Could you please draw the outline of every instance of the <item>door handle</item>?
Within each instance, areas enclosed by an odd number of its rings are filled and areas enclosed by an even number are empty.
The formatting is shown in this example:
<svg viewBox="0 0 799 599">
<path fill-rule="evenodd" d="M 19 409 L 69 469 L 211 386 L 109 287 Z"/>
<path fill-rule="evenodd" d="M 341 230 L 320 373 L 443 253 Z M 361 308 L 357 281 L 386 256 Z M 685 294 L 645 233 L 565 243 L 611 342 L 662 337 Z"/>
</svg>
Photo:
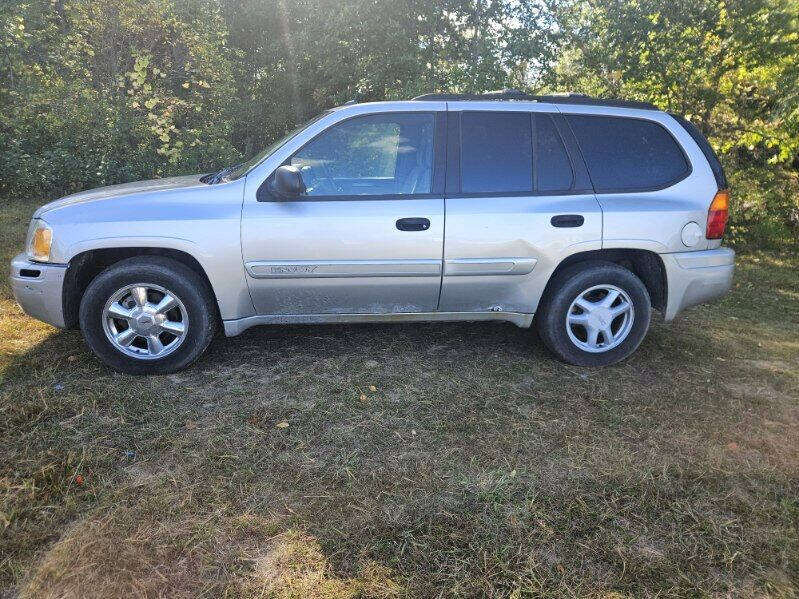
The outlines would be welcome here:
<svg viewBox="0 0 799 599">
<path fill-rule="evenodd" d="M 402 218 L 396 221 L 396 228 L 402 231 L 424 231 L 430 228 L 430 220 L 426 218 Z"/>
<path fill-rule="evenodd" d="M 558 228 L 579 227 L 584 224 L 584 217 L 581 215 L 556 215 L 551 218 L 551 225 Z"/>
</svg>

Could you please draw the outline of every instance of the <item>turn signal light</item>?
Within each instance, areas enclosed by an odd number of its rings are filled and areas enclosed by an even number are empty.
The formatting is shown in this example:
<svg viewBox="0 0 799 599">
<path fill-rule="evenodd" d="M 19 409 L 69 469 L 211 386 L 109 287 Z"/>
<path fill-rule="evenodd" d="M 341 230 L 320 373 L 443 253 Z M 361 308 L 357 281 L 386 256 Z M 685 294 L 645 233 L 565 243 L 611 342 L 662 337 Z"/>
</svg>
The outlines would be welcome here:
<svg viewBox="0 0 799 599">
<path fill-rule="evenodd" d="M 52 230 L 48 224 L 41 219 L 33 218 L 30 224 L 26 242 L 26 253 L 31 260 L 42 262 L 46 262 L 50 261 L 50 256 L 53 239 Z"/>
<path fill-rule="evenodd" d="M 708 239 L 721 239 L 724 234 L 729 214 L 730 191 L 726 189 L 717 191 L 714 197 L 709 208 L 707 219 L 707 224 L 705 237 Z"/>
</svg>

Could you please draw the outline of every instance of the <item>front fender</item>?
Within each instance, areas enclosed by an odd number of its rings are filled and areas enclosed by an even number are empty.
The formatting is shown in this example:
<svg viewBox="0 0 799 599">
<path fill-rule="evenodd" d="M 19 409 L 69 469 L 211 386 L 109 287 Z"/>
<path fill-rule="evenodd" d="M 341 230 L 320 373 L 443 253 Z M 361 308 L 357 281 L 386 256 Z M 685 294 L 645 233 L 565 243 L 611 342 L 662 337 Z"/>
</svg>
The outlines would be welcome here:
<svg viewBox="0 0 799 599">
<path fill-rule="evenodd" d="M 186 254 L 195 259 L 207 276 L 218 303 L 220 314 L 223 319 L 240 318 L 253 315 L 255 311 L 249 293 L 239 252 L 227 252 L 227 255 L 219 255 L 206 245 L 202 245 L 195 241 L 187 239 L 159 236 L 126 236 L 88 239 L 75 243 L 69 247 L 67 263 L 76 257 L 90 251 L 110 249 L 128 249 L 132 248 L 176 250 Z"/>
<path fill-rule="evenodd" d="M 240 227 L 244 180 L 238 180 L 218 185 L 161 190 L 147 194 L 105 198 L 97 201 L 67 205 L 47 211 L 44 216 L 53 229 L 60 253 L 53 260 L 66 264 L 75 257 L 88 251 L 121 248 L 167 249 L 183 252 L 194 258 L 204 270 L 216 296 L 222 319 L 242 318 L 255 313 L 247 285 L 241 251 Z"/>
</svg>

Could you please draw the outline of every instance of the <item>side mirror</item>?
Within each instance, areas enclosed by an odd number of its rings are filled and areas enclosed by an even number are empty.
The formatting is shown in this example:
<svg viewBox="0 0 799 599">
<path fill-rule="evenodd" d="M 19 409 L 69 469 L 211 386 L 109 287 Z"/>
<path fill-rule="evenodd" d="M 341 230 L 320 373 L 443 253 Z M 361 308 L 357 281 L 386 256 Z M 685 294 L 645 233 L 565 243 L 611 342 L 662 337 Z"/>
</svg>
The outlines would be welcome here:
<svg viewBox="0 0 799 599">
<path fill-rule="evenodd" d="M 278 199 L 285 200 L 290 200 L 295 199 L 306 191 L 306 187 L 303 181 L 300 170 L 296 167 L 288 165 L 283 165 L 276 169 L 271 187 L 271 191 Z"/>
</svg>

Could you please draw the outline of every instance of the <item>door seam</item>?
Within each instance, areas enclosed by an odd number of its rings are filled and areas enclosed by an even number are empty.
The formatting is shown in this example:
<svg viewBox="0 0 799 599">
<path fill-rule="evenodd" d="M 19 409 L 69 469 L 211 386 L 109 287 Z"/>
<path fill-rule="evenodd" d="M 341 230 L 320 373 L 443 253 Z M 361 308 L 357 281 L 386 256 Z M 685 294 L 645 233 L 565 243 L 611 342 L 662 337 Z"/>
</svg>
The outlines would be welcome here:
<svg viewBox="0 0 799 599">
<path fill-rule="evenodd" d="M 446 225 L 447 199 L 446 186 L 447 181 L 449 133 L 449 126 L 448 121 L 449 117 L 448 102 L 445 102 L 445 121 L 444 158 L 443 164 L 444 172 L 444 189 L 442 194 L 443 214 L 442 239 L 441 258 L 441 273 L 437 303 L 434 311 L 439 311 L 443 287 L 445 257 L 446 239 L 447 228 Z"/>
</svg>

